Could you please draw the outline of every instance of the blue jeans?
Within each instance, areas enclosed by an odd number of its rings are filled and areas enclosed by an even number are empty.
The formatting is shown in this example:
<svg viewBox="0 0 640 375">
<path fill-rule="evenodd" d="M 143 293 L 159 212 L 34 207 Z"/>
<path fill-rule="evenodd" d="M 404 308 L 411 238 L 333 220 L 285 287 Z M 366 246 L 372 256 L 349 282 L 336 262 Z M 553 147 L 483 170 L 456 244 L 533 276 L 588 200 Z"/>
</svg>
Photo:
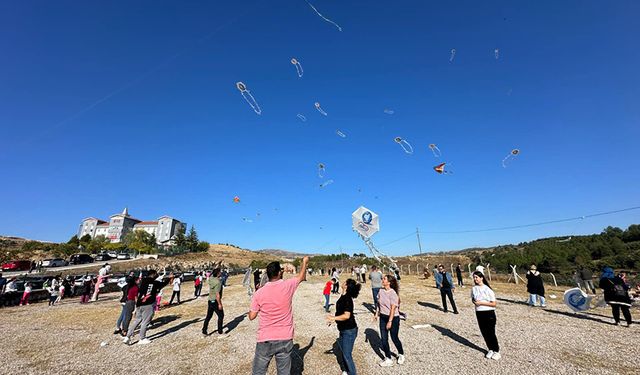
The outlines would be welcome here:
<svg viewBox="0 0 640 375">
<path fill-rule="evenodd" d="M 372 288 L 373 299 L 375 308 L 377 310 L 379 306 L 378 305 L 378 294 L 381 288 Z"/>
<path fill-rule="evenodd" d="M 340 345 L 345 366 L 347 371 L 349 375 L 356 375 L 356 369 L 355 364 L 353 360 L 352 353 L 354 345 L 357 335 L 357 327 L 352 329 L 340 331 L 340 333 L 338 341 Z"/>
<path fill-rule="evenodd" d="M 528 304 L 532 306 L 536 306 L 537 302 L 537 297 L 539 297 L 540 301 L 540 305 L 543 306 L 545 305 L 545 298 L 542 296 L 534 294 L 530 294 Z"/>
<path fill-rule="evenodd" d="M 125 314 L 125 306 L 126 305 L 122 304 L 122 310 L 120 315 L 118 319 L 116 324 L 116 328 L 121 329 L 122 327 L 122 323 L 124 322 Z"/>
<path fill-rule="evenodd" d="M 393 317 L 392 322 L 391 329 L 387 330 L 386 326 L 389 321 L 389 316 L 381 314 L 379 316 L 379 325 L 382 344 L 382 348 L 385 354 L 385 358 L 391 358 L 391 354 L 388 339 L 389 333 L 394 344 L 400 356 L 404 354 L 402 344 L 399 339 L 398 335 L 399 331 L 400 320 L 398 316 Z"/>
<path fill-rule="evenodd" d="M 328 294 L 326 294 L 324 295 L 325 299 L 325 303 L 324 307 L 325 311 L 327 311 L 328 313 L 329 309 L 330 295 Z"/>
<path fill-rule="evenodd" d="M 276 356 L 277 375 L 290 375 L 291 369 L 291 354 L 293 350 L 293 340 L 276 340 L 274 341 L 257 342 L 256 346 L 255 355 L 253 363 L 252 372 L 253 375 L 262 375 L 266 374 L 271 359 Z"/>
</svg>

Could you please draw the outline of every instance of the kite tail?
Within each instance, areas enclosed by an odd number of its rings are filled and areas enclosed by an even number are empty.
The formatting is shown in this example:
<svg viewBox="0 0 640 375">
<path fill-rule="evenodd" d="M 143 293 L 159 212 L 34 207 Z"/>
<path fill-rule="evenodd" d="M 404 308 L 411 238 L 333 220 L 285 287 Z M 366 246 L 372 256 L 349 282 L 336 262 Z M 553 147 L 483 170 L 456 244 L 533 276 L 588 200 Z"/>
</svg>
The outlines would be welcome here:
<svg viewBox="0 0 640 375">
<path fill-rule="evenodd" d="M 341 33 L 342 31 L 342 29 L 338 24 L 322 15 L 308 0 L 305 0 L 310 7 L 315 11 L 317 15 L 327 22 L 332 24 L 337 27 L 337 28 Z"/>
</svg>

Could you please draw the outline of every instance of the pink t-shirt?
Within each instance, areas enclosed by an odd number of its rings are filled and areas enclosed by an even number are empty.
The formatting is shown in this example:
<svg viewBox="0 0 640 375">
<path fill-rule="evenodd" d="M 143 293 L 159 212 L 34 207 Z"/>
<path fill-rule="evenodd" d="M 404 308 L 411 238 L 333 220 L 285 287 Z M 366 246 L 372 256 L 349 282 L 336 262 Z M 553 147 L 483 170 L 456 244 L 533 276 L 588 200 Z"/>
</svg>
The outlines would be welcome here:
<svg viewBox="0 0 640 375">
<path fill-rule="evenodd" d="M 399 316 L 399 311 L 398 307 L 399 301 L 399 297 L 393 289 L 386 290 L 383 288 L 379 290 L 378 299 L 379 304 L 380 308 L 380 314 L 386 315 L 390 315 L 391 306 L 394 305 L 396 306 L 394 313 L 394 316 Z"/>
<path fill-rule="evenodd" d="M 259 313 L 259 324 L 257 342 L 281 340 L 288 340 L 293 339 L 294 331 L 293 327 L 292 298 L 299 284 L 299 279 L 295 277 L 291 279 L 269 282 L 259 289 L 253 296 L 250 310 Z"/>
</svg>

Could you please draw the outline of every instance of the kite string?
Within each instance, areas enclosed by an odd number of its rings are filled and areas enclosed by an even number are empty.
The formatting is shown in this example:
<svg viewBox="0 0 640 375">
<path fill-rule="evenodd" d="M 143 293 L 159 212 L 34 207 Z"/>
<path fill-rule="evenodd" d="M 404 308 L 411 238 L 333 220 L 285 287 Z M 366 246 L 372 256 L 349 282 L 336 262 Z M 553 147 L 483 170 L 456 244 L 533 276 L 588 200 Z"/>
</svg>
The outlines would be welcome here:
<svg viewBox="0 0 640 375">
<path fill-rule="evenodd" d="M 331 20 L 327 18 L 323 15 L 307 0 L 304 1 L 315 11 L 317 15 L 327 22 L 328 22 L 336 26 L 339 31 L 342 32 L 342 29 L 338 24 Z"/>
</svg>

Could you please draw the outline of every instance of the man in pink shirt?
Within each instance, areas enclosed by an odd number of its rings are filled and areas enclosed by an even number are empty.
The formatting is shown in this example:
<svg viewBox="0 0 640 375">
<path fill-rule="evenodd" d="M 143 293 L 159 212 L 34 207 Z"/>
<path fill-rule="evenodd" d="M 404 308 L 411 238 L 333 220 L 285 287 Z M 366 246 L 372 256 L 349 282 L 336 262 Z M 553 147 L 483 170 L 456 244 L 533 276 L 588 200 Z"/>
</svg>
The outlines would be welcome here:
<svg viewBox="0 0 640 375">
<path fill-rule="evenodd" d="M 305 281 L 308 257 L 304 257 L 299 273 L 295 278 L 282 280 L 283 271 L 278 261 L 269 263 L 266 270 L 269 282 L 254 293 L 248 315 L 249 319 L 253 320 L 260 314 L 257 342 L 252 372 L 253 375 L 265 375 L 271 360 L 275 355 L 278 375 L 289 375 L 291 370 L 291 355 L 293 347 L 293 338 L 294 334 L 292 308 L 292 298 L 300 282 Z"/>
</svg>

